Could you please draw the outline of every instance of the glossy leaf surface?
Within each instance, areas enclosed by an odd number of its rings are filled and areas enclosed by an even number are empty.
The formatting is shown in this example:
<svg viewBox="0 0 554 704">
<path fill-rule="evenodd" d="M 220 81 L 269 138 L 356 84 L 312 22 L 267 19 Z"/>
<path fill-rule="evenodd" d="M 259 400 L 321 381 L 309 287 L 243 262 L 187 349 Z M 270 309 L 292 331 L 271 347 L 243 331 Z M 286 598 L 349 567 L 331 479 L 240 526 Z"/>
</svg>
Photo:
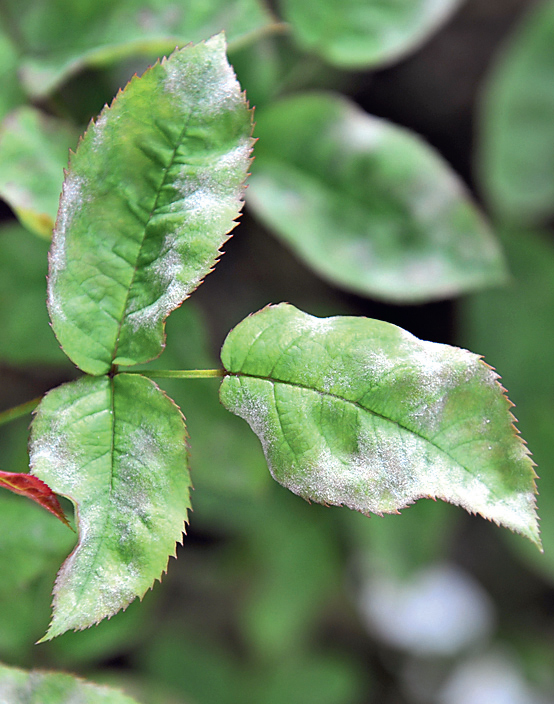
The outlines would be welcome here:
<svg viewBox="0 0 554 704">
<path fill-rule="evenodd" d="M 69 524 L 57 498 L 48 486 L 38 478 L 28 474 L 0 471 L 0 486 L 13 492 L 24 496 L 34 501 L 51 513 L 69 527 Z"/>
<path fill-rule="evenodd" d="M 64 121 L 50 117 L 31 107 L 22 107 L 8 115 L 0 127 L 0 197 L 6 201 L 26 227 L 40 236 L 50 240 L 58 208 L 60 191 L 63 181 L 63 170 L 67 164 L 70 148 L 76 145 L 78 136 L 73 128 Z"/>
<path fill-rule="evenodd" d="M 251 113 L 225 55 L 225 41 L 221 34 L 204 43 L 181 50 L 133 80 L 89 128 L 71 160 L 64 186 L 50 257 L 48 303 L 54 330 L 66 354 L 83 370 L 94 375 L 108 372 L 112 364 L 133 365 L 160 355 L 164 342 L 164 319 L 195 289 L 212 268 L 239 214 L 251 147 Z"/>
<path fill-rule="evenodd" d="M 264 309 L 240 323 L 227 337 L 222 350 L 222 361 L 229 374 L 222 382 L 220 397 L 226 408 L 247 420 L 260 439 L 272 474 L 277 481 L 304 498 L 326 504 L 346 505 L 363 513 L 393 513 L 423 497 L 442 498 L 519 532 L 540 546 L 535 508 L 534 470 L 526 448 L 515 430 L 509 404 L 495 372 L 470 351 L 422 341 L 394 325 L 365 318 L 339 317 L 318 320 L 286 304 Z"/>
<path fill-rule="evenodd" d="M 86 67 L 110 64 L 129 56 L 143 55 L 154 58 L 191 42 L 198 42 L 222 30 L 226 32 L 230 43 L 240 45 L 268 29 L 273 20 L 260 0 L 189 0 L 185 3 L 175 3 L 168 0 L 119 0 L 115 3 L 107 0 L 50 0 L 38 2 L 34 0 L 4 0 L 4 14 L 13 32 L 22 57 L 18 70 L 26 88 L 33 97 L 42 97 L 50 93 L 71 75 Z"/>
<path fill-rule="evenodd" d="M 0 664 L 0 701 L 11 704 L 137 704 L 135 700 L 114 689 L 89 683 L 67 674 L 38 671 L 26 671 Z"/>
<path fill-rule="evenodd" d="M 458 178 L 441 158 L 416 135 L 365 113 L 346 99 L 328 93 L 312 93 L 289 98 L 256 113 L 256 135 L 259 139 L 248 190 L 248 203 L 259 217 L 311 267 L 328 281 L 357 293 L 395 302 L 418 302 L 450 296 L 502 281 L 505 274 L 503 259 L 498 244 Z"/>
<path fill-rule="evenodd" d="M 54 592 L 54 617 L 46 638 L 51 638 L 69 629 L 83 629 L 124 608 L 137 596 L 141 597 L 166 570 L 169 556 L 174 554 L 176 541 L 181 541 L 189 505 L 189 479 L 186 448 L 186 431 L 181 412 L 152 382 L 138 375 L 121 375 L 113 377 L 86 377 L 53 390 L 41 402 L 32 425 L 30 454 L 32 472 L 51 486 L 54 491 L 71 499 L 78 511 L 79 543 L 59 573 Z"/>
<path fill-rule="evenodd" d="M 489 78 L 482 112 L 479 163 L 483 183 L 491 204 L 500 215 L 521 222 L 538 222 L 554 216 L 554 83 L 552 79 L 554 72 L 554 2 L 549 0 L 537 4 L 506 46 Z"/>
<path fill-rule="evenodd" d="M 317 4 L 307 0 L 281 0 L 284 16 L 290 23 L 297 41 L 306 49 L 317 53 L 334 65 L 344 68 L 360 68 L 390 62 L 415 49 L 445 21 L 460 4 L 460 0 L 403 0 L 392 2 L 388 0 L 321 0 Z"/>
</svg>

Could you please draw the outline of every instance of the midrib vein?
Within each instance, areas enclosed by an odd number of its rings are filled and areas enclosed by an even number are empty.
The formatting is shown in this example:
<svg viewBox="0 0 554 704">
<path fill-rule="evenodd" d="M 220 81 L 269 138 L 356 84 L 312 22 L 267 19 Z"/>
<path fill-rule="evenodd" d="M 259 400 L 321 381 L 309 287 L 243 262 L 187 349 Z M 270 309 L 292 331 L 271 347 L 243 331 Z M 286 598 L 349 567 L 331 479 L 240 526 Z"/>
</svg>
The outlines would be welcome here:
<svg viewBox="0 0 554 704">
<path fill-rule="evenodd" d="M 117 356 L 122 327 L 125 320 L 130 296 L 134 283 L 138 269 L 138 264 L 146 239 L 148 227 L 151 220 L 157 209 L 160 196 L 163 189 L 167 182 L 168 175 L 175 161 L 178 150 L 182 143 L 193 113 L 191 111 L 181 131 L 173 149 L 169 162 L 163 170 L 163 175 L 159 186 L 158 186 L 154 202 L 144 226 L 143 232 L 132 273 L 131 279 L 128 286 L 123 307 L 117 329 L 116 337 L 111 360 L 112 364 Z"/>
<path fill-rule="evenodd" d="M 276 384 L 280 384 L 305 390 L 318 394 L 325 397 L 329 397 L 349 404 L 380 419 L 394 424 L 400 428 L 416 436 L 433 447 L 448 458 L 463 470 L 486 486 L 490 493 L 498 499 L 503 500 L 494 490 L 487 486 L 479 476 L 455 458 L 446 450 L 435 443 L 418 432 L 396 420 L 383 415 L 371 409 L 367 408 L 359 403 L 330 392 L 323 391 L 306 385 L 299 382 L 286 381 L 268 376 L 258 375 L 241 372 L 228 372 L 229 376 L 261 379 Z"/>
</svg>

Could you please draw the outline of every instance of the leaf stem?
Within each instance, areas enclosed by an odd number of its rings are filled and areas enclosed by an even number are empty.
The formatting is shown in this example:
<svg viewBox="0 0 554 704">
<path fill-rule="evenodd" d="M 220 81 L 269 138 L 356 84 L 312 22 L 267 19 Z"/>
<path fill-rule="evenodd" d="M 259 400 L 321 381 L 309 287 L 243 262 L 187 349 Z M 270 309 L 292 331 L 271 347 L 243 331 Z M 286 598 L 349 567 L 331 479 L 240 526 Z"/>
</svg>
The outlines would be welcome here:
<svg viewBox="0 0 554 704">
<path fill-rule="evenodd" d="M 227 372 L 223 369 L 208 369 L 204 370 L 159 370 L 143 371 L 137 370 L 127 371 L 124 373 L 135 374 L 140 374 L 149 378 L 167 378 L 190 379 L 223 377 Z"/>
<path fill-rule="evenodd" d="M 41 400 L 41 396 L 14 407 L 6 410 L 0 413 L 0 426 L 24 416 L 32 412 L 37 407 Z"/>
</svg>

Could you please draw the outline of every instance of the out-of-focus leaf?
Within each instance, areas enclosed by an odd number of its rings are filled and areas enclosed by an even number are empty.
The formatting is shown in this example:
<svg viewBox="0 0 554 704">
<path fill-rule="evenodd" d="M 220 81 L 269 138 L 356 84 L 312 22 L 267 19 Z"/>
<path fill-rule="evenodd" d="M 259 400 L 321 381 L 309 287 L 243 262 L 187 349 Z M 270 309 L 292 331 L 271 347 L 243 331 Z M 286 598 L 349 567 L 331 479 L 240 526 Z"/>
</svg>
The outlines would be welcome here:
<svg viewBox="0 0 554 704">
<path fill-rule="evenodd" d="M 53 620 L 45 639 L 50 639 L 70 629 L 79 630 L 94 624 L 124 608 L 137 596 L 142 597 L 167 568 L 169 556 L 174 555 L 176 542 L 181 541 L 187 514 L 190 482 L 185 444 L 186 432 L 182 416 L 176 406 L 150 381 L 138 375 L 119 374 L 114 377 L 86 377 L 54 389 L 45 396 L 37 410 L 31 433 L 31 466 L 33 473 L 48 483 L 54 491 L 71 499 L 78 510 L 79 543 L 61 568 L 55 587 Z"/>
<path fill-rule="evenodd" d="M 163 350 L 165 317 L 189 296 L 212 269 L 241 209 L 243 188 L 249 164 L 251 147 L 251 113 L 225 55 L 225 40 L 221 34 L 206 42 L 183 49 L 131 81 L 87 131 L 71 161 L 64 185 L 50 256 L 48 303 L 54 330 L 66 354 L 83 370 L 92 374 L 107 373 L 113 364 L 133 365 L 155 357 Z"/>
<path fill-rule="evenodd" d="M 2 332 L 0 339 L 0 359 L 11 364 L 46 364 L 69 365 L 67 358 L 62 352 L 49 324 L 46 302 L 46 283 L 48 247 L 46 242 L 35 237 L 17 223 L 0 226 L 0 325 Z"/>
<path fill-rule="evenodd" d="M 20 665 L 23 658 L 30 656 L 35 642 L 43 633 L 49 618 L 52 582 L 60 563 L 75 543 L 75 534 L 50 516 L 35 504 L 7 492 L 0 492 L 0 563 L 3 567 L 0 573 L 0 655 L 3 659 Z M 19 441 L 24 447 L 27 431 L 10 438 L 12 442 Z M 5 428 L 2 434 L 3 441 L 7 433 Z"/>
<path fill-rule="evenodd" d="M 329 281 L 357 293 L 395 302 L 418 302 L 451 296 L 503 281 L 505 276 L 504 262 L 499 246 L 458 178 L 433 150 L 414 134 L 365 113 L 345 99 L 333 94 L 313 93 L 288 98 L 256 114 L 258 142 L 247 197 L 253 211 L 311 267 Z"/>
<path fill-rule="evenodd" d="M 460 340 L 462 344 L 484 353 L 489 361 L 503 371 L 503 378 L 516 405 L 515 409 L 523 435 L 529 443 L 540 476 L 538 501 L 541 517 L 541 535 L 546 553 L 538 558 L 522 541 L 512 541 L 513 545 L 554 581 L 554 448 L 552 440 L 552 428 L 554 424 L 554 375 L 552 365 L 552 352 L 554 346 L 554 247 L 547 234 L 514 229 L 503 232 L 503 238 L 513 275 L 512 285 L 501 291 L 484 293 L 469 298 L 463 304 L 460 317 L 461 327 Z"/>
<path fill-rule="evenodd" d="M 41 574 L 60 561 L 75 543 L 75 535 L 50 517 L 41 508 L 3 492 L 0 496 L 0 563 L 5 567 L 0 573 L 0 596 L 12 596 L 16 593 L 23 590 Z"/>
<path fill-rule="evenodd" d="M 18 73 L 19 59 L 18 52 L 14 43 L 9 37 L 0 20 L 0 84 L 2 88 L 0 92 L 0 120 L 12 109 L 24 102 L 25 98 L 24 92 L 20 84 Z"/>
<path fill-rule="evenodd" d="M 495 372 L 476 355 L 462 349 L 421 341 L 395 325 L 369 319 L 348 317 L 314 318 L 285 303 L 265 309 L 243 321 L 228 335 L 222 350 L 222 362 L 228 373 L 221 384 L 220 397 L 225 408 L 247 420 L 260 439 L 273 477 L 293 492 L 319 503 L 345 505 L 364 513 L 393 513 L 422 497 L 440 498 L 515 530 L 540 546 L 535 504 L 534 469 L 525 446 L 514 427 L 509 402 Z"/>
<path fill-rule="evenodd" d="M 417 48 L 446 20 L 460 4 L 460 0 L 355 0 L 320 0 L 316 4 L 310 0 L 280 0 L 285 19 L 290 22 L 293 33 L 301 46 L 317 53 L 333 64 L 345 68 L 360 68 L 388 63 Z"/>
<path fill-rule="evenodd" d="M 251 573 L 248 592 L 244 596 L 239 620 L 246 640 L 259 662 L 276 663 L 288 658 L 293 660 L 308 649 L 318 620 L 340 585 L 341 579 L 341 563 L 334 516 L 320 507 L 310 506 L 273 484 L 275 489 L 260 508 L 258 519 L 248 537 L 248 549 L 253 561 L 244 560 Z M 286 515 L 286 525 L 282 521 Z"/>
<path fill-rule="evenodd" d="M 50 117 L 31 107 L 22 107 L 8 115 L 0 127 L 0 197 L 6 201 L 26 227 L 40 236 L 50 240 L 56 216 L 63 179 L 63 169 L 67 164 L 70 148 L 76 145 L 78 136 L 73 128 L 63 121 Z"/>
<path fill-rule="evenodd" d="M 209 636 L 204 632 L 195 632 L 183 627 L 170 629 L 166 628 L 157 630 L 156 637 L 147 649 L 140 654 L 140 669 L 162 684 L 171 687 L 182 695 L 186 702 L 200 702 L 204 704 L 237 704 L 250 701 L 251 685 L 244 676 L 237 658 L 219 642 Z"/>
<path fill-rule="evenodd" d="M 485 190 L 492 206 L 500 215 L 522 222 L 537 222 L 554 216 L 554 83 L 551 78 L 554 73 L 554 1 L 548 0 L 533 6 L 532 12 L 517 30 L 502 53 L 489 79 L 481 119 L 479 165 Z"/>
<path fill-rule="evenodd" d="M 56 496 L 46 484 L 38 478 L 28 474 L 0 471 L 0 486 L 13 492 L 24 496 L 34 501 L 58 518 L 60 521 L 69 527 L 70 525 Z"/>
<path fill-rule="evenodd" d="M 342 525 L 347 532 L 349 546 L 359 563 L 357 567 L 364 572 L 389 575 L 393 578 L 404 579 L 431 563 L 446 559 L 451 543 L 453 530 L 457 523 L 458 513 L 454 507 L 442 502 L 419 501 L 408 510 L 398 515 L 378 517 L 368 521 L 365 516 L 354 512 L 344 512 L 341 516 Z"/>
<path fill-rule="evenodd" d="M 0 701 L 11 704 L 77 704 L 138 704 L 135 700 L 114 689 L 89 683 L 67 674 L 43 672 L 37 670 L 28 672 L 0 664 Z"/>
<path fill-rule="evenodd" d="M 318 702 L 318 704 L 349 704 L 363 700 L 363 693 L 367 694 L 367 668 L 362 681 L 362 675 L 353 661 L 336 655 L 315 652 L 301 657 L 284 657 L 266 670 L 260 669 L 255 680 L 253 701 L 262 702 L 266 704 L 304 704 L 310 701 Z"/>
<path fill-rule="evenodd" d="M 19 46 L 23 56 L 20 68 L 20 74 L 26 88 L 33 97 L 42 97 L 50 93 L 69 76 L 87 66 L 105 65 L 131 55 L 159 56 L 191 42 L 198 42 L 224 29 L 230 43 L 237 46 L 268 30 L 274 22 L 261 0 L 189 0 L 185 3 L 177 3 L 170 0 L 81 0 L 4 0 L 4 12 L 12 26 L 17 29 Z"/>
</svg>

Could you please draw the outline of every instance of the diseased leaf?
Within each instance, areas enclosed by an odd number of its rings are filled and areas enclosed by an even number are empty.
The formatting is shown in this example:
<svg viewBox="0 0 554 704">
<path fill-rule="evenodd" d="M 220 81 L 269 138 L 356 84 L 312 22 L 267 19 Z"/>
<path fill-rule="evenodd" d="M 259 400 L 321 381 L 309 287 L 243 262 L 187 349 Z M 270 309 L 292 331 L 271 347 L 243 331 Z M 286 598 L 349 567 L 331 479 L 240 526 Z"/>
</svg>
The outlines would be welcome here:
<svg viewBox="0 0 554 704">
<path fill-rule="evenodd" d="M 422 497 L 441 498 L 521 533 L 540 546 L 535 506 L 534 470 L 528 451 L 514 427 L 510 407 L 495 372 L 476 355 L 462 349 L 421 341 L 395 325 L 364 318 L 340 317 L 317 319 L 285 303 L 263 310 L 241 322 L 227 337 L 222 350 L 222 362 L 228 373 L 221 384 L 220 397 L 224 407 L 247 420 L 260 439 L 273 477 L 293 492 L 319 503 L 345 505 L 364 513 L 393 513 Z"/>
<path fill-rule="evenodd" d="M 0 195 L 11 207 L 23 225 L 40 236 L 50 240 L 58 208 L 60 192 L 63 180 L 63 169 L 67 164 L 70 148 L 76 145 L 78 136 L 73 127 L 63 121 L 46 115 L 31 107 L 21 107 L 8 115 L 0 127 Z"/>
<path fill-rule="evenodd" d="M 135 700 L 112 688 L 93 684 L 67 674 L 33 670 L 29 672 L 0 664 L 0 701 L 12 704 L 138 704 Z"/>
<path fill-rule="evenodd" d="M 83 370 L 94 375 L 108 372 L 113 364 L 134 365 L 160 355 L 164 344 L 164 319 L 194 290 L 213 267 L 241 209 L 241 200 L 252 148 L 251 113 L 225 55 L 225 41 L 221 34 L 204 43 L 181 50 L 133 80 L 89 128 L 71 160 L 64 186 L 50 257 L 48 304 L 54 330 L 66 354 Z"/>
<path fill-rule="evenodd" d="M 488 80 L 481 117 L 479 163 L 483 184 L 491 204 L 498 214 L 517 222 L 540 222 L 554 216 L 554 83 L 552 79 L 554 72 L 554 0 L 534 4 L 528 17 L 517 29 L 502 53 Z"/>
<path fill-rule="evenodd" d="M 320 0 L 316 4 L 310 0 L 280 0 L 285 18 L 290 24 L 295 37 L 301 46 L 317 53 L 331 63 L 342 68 L 360 68 L 389 63 L 414 50 L 446 20 L 460 4 L 460 0 L 358 0 Z"/>
<path fill-rule="evenodd" d="M 38 408 L 32 425 L 30 451 L 32 472 L 51 486 L 54 491 L 71 499 L 78 510 L 79 543 L 58 574 L 54 594 L 54 611 L 53 620 L 45 640 L 71 629 L 83 629 L 124 608 L 137 596 L 142 597 L 166 569 L 169 556 L 174 554 L 176 541 L 181 541 L 188 510 L 190 480 L 187 466 L 186 431 L 181 412 L 152 382 L 138 375 L 121 374 L 113 377 L 85 377 L 57 388 L 47 394 Z"/>
<path fill-rule="evenodd" d="M 504 281 L 504 261 L 498 244 L 458 178 L 441 158 L 416 135 L 365 113 L 348 100 L 329 93 L 310 93 L 289 98 L 256 113 L 256 134 L 259 139 L 248 190 L 248 206 L 312 268 L 330 282 L 360 294 L 395 302 L 418 302 L 447 297 Z"/>
<path fill-rule="evenodd" d="M 38 478 L 28 474 L 0 471 L 0 486 L 13 492 L 27 497 L 40 505 L 55 516 L 66 525 L 71 527 L 56 496 L 46 484 Z"/>
<path fill-rule="evenodd" d="M 49 0 L 43 3 L 32 0 L 3 0 L 4 13 L 17 36 L 17 43 L 23 56 L 20 62 L 19 73 L 27 91 L 36 99 L 49 94 L 70 76 L 88 66 L 100 66 L 113 63 L 127 56 L 144 55 L 153 59 L 191 42 L 196 42 L 224 30 L 231 44 L 238 46 L 269 30 L 274 21 L 261 0 L 189 0 L 185 3 L 177 3 L 166 0 L 78 0 Z"/>
</svg>

